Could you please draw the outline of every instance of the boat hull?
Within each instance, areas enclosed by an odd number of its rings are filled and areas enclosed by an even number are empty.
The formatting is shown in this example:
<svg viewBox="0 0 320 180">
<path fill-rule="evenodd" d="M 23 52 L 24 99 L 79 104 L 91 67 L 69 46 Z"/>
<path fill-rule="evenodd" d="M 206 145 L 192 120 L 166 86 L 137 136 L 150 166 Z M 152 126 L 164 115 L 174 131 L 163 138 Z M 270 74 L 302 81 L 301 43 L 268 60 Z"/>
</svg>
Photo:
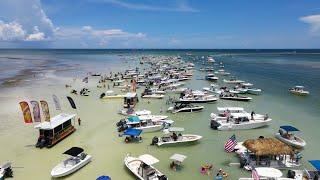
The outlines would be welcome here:
<svg viewBox="0 0 320 180">
<path fill-rule="evenodd" d="M 228 100 L 239 101 L 250 101 L 253 99 L 249 97 L 243 98 L 229 97 L 220 97 L 220 99 Z"/>
<path fill-rule="evenodd" d="M 69 175 L 75 172 L 86 165 L 90 162 L 91 162 L 92 156 L 88 155 L 87 154 L 86 158 L 74 166 L 66 168 L 64 168 L 64 162 L 61 163 L 54 167 L 51 172 L 51 176 L 57 178 L 57 177 L 61 177 Z"/>
<path fill-rule="evenodd" d="M 171 141 L 167 142 L 159 141 L 161 142 L 155 143 L 159 146 L 174 145 L 180 145 L 192 143 L 197 141 L 203 138 L 201 137 L 203 136 L 189 134 L 186 134 L 182 135 L 182 136 L 184 140 Z"/>
<path fill-rule="evenodd" d="M 275 136 L 276 138 L 285 143 L 292 146 L 299 148 L 304 148 L 306 146 L 306 142 L 302 139 L 299 137 L 295 136 L 295 138 L 299 141 L 293 141 L 285 138 L 280 135 L 280 133 L 276 133 Z"/>
<path fill-rule="evenodd" d="M 217 127 L 217 130 L 223 131 L 234 130 L 243 130 L 254 129 L 266 126 L 271 122 L 271 119 L 267 120 L 257 120 L 254 122 L 242 122 L 238 124 L 232 123 L 224 123 Z M 219 121 L 218 122 L 219 124 Z"/>
<path fill-rule="evenodd" d="M 178 110 L 174 110 L 172 113 L 187 112 L 197 112 L 201 111 L 204 107 L 202 105 L 201 107 L 187 108 L 183 108 Z"/>
</svg>

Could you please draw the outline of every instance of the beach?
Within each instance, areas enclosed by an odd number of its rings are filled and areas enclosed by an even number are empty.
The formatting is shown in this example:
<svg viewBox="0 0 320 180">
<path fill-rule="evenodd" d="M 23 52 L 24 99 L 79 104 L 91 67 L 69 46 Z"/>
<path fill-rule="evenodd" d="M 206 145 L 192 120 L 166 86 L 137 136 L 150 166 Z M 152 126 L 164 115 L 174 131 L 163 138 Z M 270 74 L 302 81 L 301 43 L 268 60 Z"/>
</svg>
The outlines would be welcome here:
<svg viewBox="0 0 320 180">
<path fill-rule="evenodd" d="M 67 157 L 61 153 L 73 146 L 80 146 L 93 157 L 92 162 L 79 171 L 62 179 L 94 179 L 101 175 L 108 175 L 114 179 L 136 179 L 124 165 L 123 159 L 128 154 L 137 156 L 143 154 L 150 154 L 161 160 L 155 166 L 171 179 L 213 179 L 213 176 L 201 175 L 200 168 L 203 164 L 212 163 L 215 170 L 222 168 L 229 173 L 228 179 L 237 179 L 241 177 L 249 177 L 250 173 L 237 167 L 227 165 L 232 162 L 238 162 L 236 155 L 226 153 L 223 148 L 229 137 L 235 134 L 238 141 L 261 136 L 274 137 L 274 133 L 278 131 L 279 126 L 288 124 L 298 127 L 302 132 L 301 136 L 306 140 L 307 146 L 302 152 L 303 156 L 302 163 L 305 168 L 311 168 L 307 160 L 320 158 L 316 153 L 320 148 L 318 141 L 320 133 L 318 133 L 320 109 L 320 51 L 296 50 L 294 54 L 291 50 L 262 50 L 258 52 L 250 50 L 101 50 L 0 50 L 1 75 L 0 96 L 0 140 L 1 146 L 0 163 L 7 161 L 13 162 L 14 179 L 51 179 L 50 172 L 53 167 Z M 199 142 L 187 146 L 160 147 L 150 146 L 151 141 L 154 136 L 160 136 L 163 132 L 147 133 L 142 134 L 143 143 L 126 144 L 123 137 L 119 137 L 115 124 L 124 117 L 116 112 L 123 107 L 123 99 L 99 100 L 100 93 L 106 92 L 107 88 L 96 88 L 100 77 L 89 76 L 89 83 L 83 83 L 82 79 L 90 72 L 106 73 L 123 71 L 130 68 L 140 67 L 142 69 L 148 65 L 139 65 L 140 58 L 145 55 L 160 56 L 181 56 L 182 60 L 195 63 L 195 70 L 192 80 L 187 81 L 185 86 L 196 90 L 211 84 L 207 81 L 197 79 L 205 77 L 205 73 L 197 70 L 202 66 L 200 57 L 211 55 L 218 61 L 224 62 L 225 70 L 233 75 L 252 83 L 263 90 L 263 94 L 259 96 L 249 96 L 254 99 L 250 102 L 239 102 L 218 100 L 214 103 L 206 104 L 203 111 L 195 113 L 182 113 L 172 114 L 165 111 L 170 106 L 165 103 L 169 96 L 173 97 L 178 95 L 168 95 L 162 100 L 149 100 L 141 98 L 135 109 L 149 109 L 155 114 L 167 115 L 174 121 L 174 126 L 185 128 L 185 132 L 204 136 Z M 40 133 L 34 128 L 34 124 L 24 124 L 19 101 L 31 101 L 47 100 L 52 117 L 62 112 L 75 113 L 82 119 L 81 126 L 75 125 L 77 131 L 50 149 L 39 149 L 34 146 Z M 215 131 L 210 128 L 210 113 L 215 112 L 218 106 L 239 106 L 251 111 L 263 114 L 268 114 L 273 120 L 270 126 L 258 129 L 235 131 Z M 182 171 L 174 172 L 169 167 L 170 162 L 169 157 L 175 153 L 187 155 Z M 311 92 L 310 96 L 306 97 L 293 96 L 287 90 L 296 85 L 303 85 Z M 71 88 L 66 88 L 65 84 L 69 84 L 75 89 L 87 88 L 91 91 L 88 97 L 70 94 Z M 60 99 L 62 111 L 55 110 L 52 98 L 53 93 Z M 65 96 L 72 96 L 77 106 L 77 110 L 72 109 Z M 140 87 L 137 92 L 139 97 L 144 88 Z M 217 82 L 222 85 L 222 78 Z"/>
</svg>

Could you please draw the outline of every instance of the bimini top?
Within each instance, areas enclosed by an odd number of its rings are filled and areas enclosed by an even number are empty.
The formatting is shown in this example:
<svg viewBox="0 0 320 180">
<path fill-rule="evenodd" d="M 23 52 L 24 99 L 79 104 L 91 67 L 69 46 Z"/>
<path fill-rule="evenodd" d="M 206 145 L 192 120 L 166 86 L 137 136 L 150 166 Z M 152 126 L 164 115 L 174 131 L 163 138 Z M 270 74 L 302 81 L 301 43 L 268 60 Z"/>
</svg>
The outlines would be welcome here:
<svg viewBox="0 0 320 180">
<path fill-rule="evenodd" d="M 187 156 L 180 154 L 175 154 L 171 156 L 170 159 L 174 161 L 177 161 L 182 163 L 187 157 Z"/>
<path fill-rule="evenodd" d="M 304 86 L 298 85 L 296 86 L 295 87 L 295 88 L 302 89 L 304 89 Z"/>
<path fill-rule="evenodd" d="M 78 147 L 73 147 L 63 153 L 64 154 L 71 155 L 69 156 L 74 156 L 74 157 L 78 155 L 84 151 L 82 148 Z"/>
<path fill-rule="evenodd" d="M 285 126 L 280 126 L 280 128 L 288 132 L 301 131 L 296 128 L 292 126 L 288 125 L 283 125 Z"/>
<path fill-rule="evenodd" d="M 145 154 L 140 156 L 139 155 L 139 159 L 144 162 L 144 163 L 148 165 L 152 165 L 159 162 L 159 160 L 151 155 L 147 154 Z"/>
<path fill-rule="evenodd" d="M 127 118 L 129 122 L 140 122 L 140 118 L 137 116 L 131 116 Z"/>
<path fill-rule="evenodd" d="M 38 129 L 49 130 L 53 129 L 58 126 L 71 119 L 75 117 L 77 115 L 75 114 L 67 114 L 64 113 L 60 114 L 50 119 L 50 122 L 48 122 L 46 121 L 39 124 L 34 127 L 34 128 Z"/>
<path fill-rule="evenodd" d="M 317 171 L 320 171 L 320 160 L 309 160 L 309 161 L 312 165 L 313 166 L 315 167 Z"/>
<path fill-rule="evenodd" d="M 283 176 L 281 175 L 283 175 L 281 171 L 277 169 L 268 167 L 259 167 L 255 168 L 259 176 L 263 177 L 272 178 L 279 178 Z"/>
<path fill-rule="evenodd" d="M 112 179 L 108 176 L 107 176 L 104 175 L 99 177 L 95 180 L 110 180 Z"/>
<path fill-rule="evenodd" d="M 124 96 L 127 98 L 133 98 L 137 96 L 137 93 L 128 93 Z"/>
<path fill-rule="evenodd" d="M 132 136 L 139 136 L 142 132 L 142 130 L 138 129 L 128 128 L 128 129 L 124 131 L 123 135 Z"/>
</svg>

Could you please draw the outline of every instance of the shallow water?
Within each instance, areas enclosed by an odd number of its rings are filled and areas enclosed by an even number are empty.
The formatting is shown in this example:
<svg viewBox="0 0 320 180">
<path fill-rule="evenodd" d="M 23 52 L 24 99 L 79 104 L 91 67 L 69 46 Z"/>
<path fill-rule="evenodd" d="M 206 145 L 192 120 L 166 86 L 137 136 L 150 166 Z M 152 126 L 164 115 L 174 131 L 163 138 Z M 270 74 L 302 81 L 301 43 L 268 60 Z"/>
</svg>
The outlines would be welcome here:
<svg viewBox="0 0 320 180">
<path fill-rule="evenodd" d="M 230 174 L 229 179 L 236 179 L 240 177 L 250 176 L 250 174 L 236 167 L 228 167 L 229 162 L 239 162 L 235 156 L 224 152 L 223 145 L 232 134 L 236 134 L 238 141 L 260 136 L 271 137 L 280 125 L 289 124 L 294 125 L 302 131 L 301 135 L 307 142 L 307 146 L 303 152 L 303 163 L 306 168 L 311 168 L 306 161 L 310 159 L 320 159 L 317 153 L 320 148 L 318 141 L 320 136 L 318 132 L 320 109 L 320 70 L 319 66 L 320 56 L 313 51 L 312 54 L 299 54 L 299 50 L 296 54 L 280 53 L 285 51 L 276 51 L 256 52 L 244 50 L 226 51 L 192 50 L 159 50 L 155 51 L 109 50 L 75 50 L 29 51 L 25 50 L 17 51 L 10 51 L 0 50 L 1 57 L 24 57 L 20 60 L 13 60 L 23 64 L 22 69 L 35 68 L 46 65 L 35 77 L 28 77 L 27 80 L 16 86 L 2 88 L 0 98 L 0 142 L 1 146 L 0 163 L 6 161 L 12 161 L 14 166 L 23 168 L 14 168 L 15 179 L 50 179 L 50 172 L 52 168 L 66 157 L 61 153 L 73 146 L 80 146 L 93 156 L 93 161 L 88 165 L 76 173 L 63 179 L 94 179 L 100 175 L 108 175 L 115 179 L 135 179 L 122 163 L 126 154 L 139 155 L 146 153 L 152 154 L 160 160 L 156 167 L 171 179 L 213 179 L 212 177 L 201 175 L 199 171 L 200 166 L 206 162 L 214 164 L 215 169 L 222 168 Z M 98 100 L 99 95 L 106 90 L 95 88 L 98 78 L 90 77 L 89 84 L 83 84 L 79 78 L 84 77 L 87 72 L 115 72 L 129 68 L 135 68 L 138 64 L 137 57 L 142 54 L 169 55 L 180 55 L 187 61 L 195 61 L 197 70 L 202 66 L 200 56 L 213 55 L 217 61 L 223 61 L 225 65 L 225 70 L 242 79 L 251 82 L 264 91 L 262 96 L 253 96 L 252 102 L 244 102 L 220 101 L 210 104 L 205 104 L 205 108 L 202 112 L 192 113 L 168 114 L 175 122 L 175 126 L 185 127 L 186 133 L 200 134 L 204 138 L 198 143 L 186 146 L 164 147 L 155 147 L 150 145 L 152 137 L 161 135 L 161 132 L 143 134 L 143 142 L 136 144 L 125 144 L 116 131 L 115 123 L 123 117 L 115 112 L 122 107 L 122 100 Z M 18 102 L 22 100 L 47 100 L 50 107 L 51 115 L 60 113 L 55 110 L 51 97 L 55 93 L 60 99 L 64 112 L 78 113 L 82 120 L 82 126 L 76 125 L 77 131 L 69 137 L 50 149 L 37 149 L 32 146 L 36 142 L 38 133 L 31 125 L 24 125 Z M 253 130 L 220 132 L 209 129 L 209 116 L 211 112 L 215 112 L 217 106 L 242 106 L 249 111 L 253 110 L 257 113 L 268 114 L 274 120 L 269 127 Z M 92 91 L 89 97 L 72 96 L 78 107 L 77 111 L 71 109 L 65 97 L 71 91 L 63 86 L 67 83 L 71 84 L 76 88 L 87 87 Z M 149 109 L 155 114 L 159 114 L 161 107 L 164 111 L 168 107 L 164 100 L 150 100 L 150 104 L 145 99 L 140 99 L 136 109 Z M 169 169 L 169 157 L 175 153 L 180 153 L 188 156 L 184 163 L 183 171 L 174 172 Z M 207 81 L 195 79 L 204 77 L 205 73 L 196 70 L 192 80 L 187 83 L 186 87 L 197 89 L 211 85 Z M 300 97 L 289 94 L 287 89 L 295 85 L 304 85 L 311 93 L 310 97 Z M 1 76 L 11 77 L 20 70 L 21 66 L 15 68 L 10 66 L 8 73 L 1 70 Z M 31 59 L 40 59 L 45 62 L 50 61 L 50 63 L 34 64 Z M 186 56 L 185 52 L 192 52 L 193 56 Z M 78 78 L 75 82 L 71 81 L 74 77 Z M 118 56 L 119 52 L 125 56 Z M 219 79 L 220 84 L 223 78 Z"/>
</svg>

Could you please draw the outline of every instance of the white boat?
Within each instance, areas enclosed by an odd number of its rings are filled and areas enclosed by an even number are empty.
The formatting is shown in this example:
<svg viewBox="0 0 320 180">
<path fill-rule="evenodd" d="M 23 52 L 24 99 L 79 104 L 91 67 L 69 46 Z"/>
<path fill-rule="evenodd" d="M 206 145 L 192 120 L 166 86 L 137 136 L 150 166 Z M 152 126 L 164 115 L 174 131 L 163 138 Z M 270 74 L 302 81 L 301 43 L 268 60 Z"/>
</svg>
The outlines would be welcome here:
<svg viewBox="0 0 320 180">
<path fill-rule="evenodd" d="M 242 108 L 238 107 L 229 107 L 219 108 L 218 106 L 218 114 L 213 113 L 212 112 L 210 116 L 211 118 L 211 128 L 222 131 L 231 130 L 243 130 L 259 128 L 265 126 L 269 125 L 272 120 L 266 115 L 257 114 L 253 112 L 251 114 L 247 112 Z"/>
<path fill-rule="evenodd" d="M 214 72 L 215 74 L 225 76 L 230 75 L 230 73 L 225 71 L 224 69 L 219 69 L 219 70 Z"/>
<path fill-rule="evenodd" d="M 170 126 L 174 123 L 174 121 L 166 119 L 158 119 L 146 118 L 146 117 L 141 119 L 141 116 L 130 116 L 132 117 L 129 117 L 125 120 L 121 120 L 116 124 L 119 132 L 123 131 L 129 128 L 137 129 L 141 130 L 146 133 L 149 132 L 154 132 L 159 131 Z"/>
<path fill-rule="evenodd" d="M 153 93 L 155 94 L 142 94 L 141 97 L 144 98 L 159 99 L 161 99 L 165 96 L 163 94 L 159 94 Z"/>
<path fill-rule="evenodd" d="M 304 90 L 304 86 L 296 86 L 294 87 L 289 89 L 289 93 L 290 92 L 293 94 L 298 95 L 305 96 L 310 94 L 309 91 Z"/>
<path fill-rule="evenodd" d="M 248 88 L 247 91 L 248 94 L 258 95 L 262 94 L 262 90 L 257 88 Z"/>
<path fill-rule="evenodd" d="M 188 103 L 177 103 L 173 106 L 168 108 L 168 111 L 173 113 L 186 112 L 197 112 L 202 110 L 203 108 L 204 110 L 204 106 L 193 105 Z"/>
<path fill-rule="evenodd" d="M 168 178 L 162 173 L 159 170 L 152 166 L 153 165 L 158 162 L 159 162 L 159 160 L 152 156 L 148 154 L 145 154 L 138 157 L 135 157 L 128 155 L 125 157 L 124 162 L 125 166 L 138 178 L 141 180 L 168 180 Z"/>
<path fill-rule="evenodd" d="M 155 136 L 152 140 L 151 146 L 152 145 L 157 145 L 157 146 L 179 144 L 185 144 L 195 142 L 201 139 L 203 137 L 199 135 L 187 134 L 182 134 L 180 133 L 184 131 L 184 128 L 172 127 L 171 127 L 167 129 L 168 134 L 169 133 L 173 133 L 171 134 L 173 135 L 169 134 L 162 137 L 157 137 Z M 175 133 L 179 133 L 178 135 Z"/>
<path fill-rule="evenodd" d="M 241 101 L 249 101 L 253 99 L 250 97 L 244 96 L 240 96 L 234 93 L 232 94 L 220 94 L 220 99 L 228 100 Z"/>
<path fill-rule="evenodd" d="M 205 93 L 202 91 L 192 91 L 192 92 L 184 94 L 179 100 L 179 102 L 184 103 L 203 103 L 214 102 L 218 100 L 218 98 L 213 95 L 209 95 Z"/>
<path fill-rule="evenodd" d="M 232 84 L 236 84 L 243 83 L 246 81 L 235 79 L 236 78 L 232 78 L 228 80 L 224 79 L 223 82 L 225 83 Z"/>
<path fill-rule="evenodd" d="M 65 154 L 72 156 L 60 163 L 52 169 L 51 174 L 51 176 L 56 178 L 66 176 L 75 172 L 81 168 L 86 165 L 90 162 L 92 158 L 91 156 L 84 153 L 82 148 L 77 147 L 73 147 L 62 154 Z"/>
<path fill-rule="evenodd" d="M 254 85 L 252 83 L 244 82 L 239 84 L 242 86 L 247 87 L 252 87 Z"/>
<path fill-rule="evenodd" d="M 105 99 L 109 99 L 124 98 L 125 96 L 125 94 L 117 94 L 113 92 L 115 91 L 109 90 L 107 91 L 106 92 L 101 94 L 100 97 L 101 98 Z"/>
<path fill-rule="evenodd" d="M 256 170 L 258 177 L 259 175 L 259 179 L 264 180 L 273 180 L 271 179 L 281 180 L 290 179 L 288 178 L 282 178 L 283 175 L 281 171 L 278 169 L 270 167 L 257 167 L 256 169 L 255 167 L 255 172 Z M 255 180 L 252 178 L 239 178 L 239 180 Z"/>
<path fill-rule="evenodd" d="M 216 81 L 220 78 L 216 77 L 214 74 L 207 74 L 205 77 L 206 80 L 212 81 Z"/>
<path fill-rule="evenodd" d="M 296 128 L 292 126 L 287 125 L 285 126 L 280 126 L 279 132 L 275 134 L 275 137 L 281 141 L 289 145 L 293 146 L 297 148 L 302 148 L 306 146 L 306 142 L 300 137 L 295 134 L 297 132 L 299 132 L 300 131 Z"/>
<path fill-rule="evenodd" d="M 147 115 L 151 115 L 151 111 L 147 110 L 143 109 L 145 110 L 140 110 L 134 111 L 134 110 L 130 108 L 128 109 L 121 109 L 119 110 L 119 114 L 127 116 L 131 115 L 129 116 L 140 116 Z"/>
</svg>

